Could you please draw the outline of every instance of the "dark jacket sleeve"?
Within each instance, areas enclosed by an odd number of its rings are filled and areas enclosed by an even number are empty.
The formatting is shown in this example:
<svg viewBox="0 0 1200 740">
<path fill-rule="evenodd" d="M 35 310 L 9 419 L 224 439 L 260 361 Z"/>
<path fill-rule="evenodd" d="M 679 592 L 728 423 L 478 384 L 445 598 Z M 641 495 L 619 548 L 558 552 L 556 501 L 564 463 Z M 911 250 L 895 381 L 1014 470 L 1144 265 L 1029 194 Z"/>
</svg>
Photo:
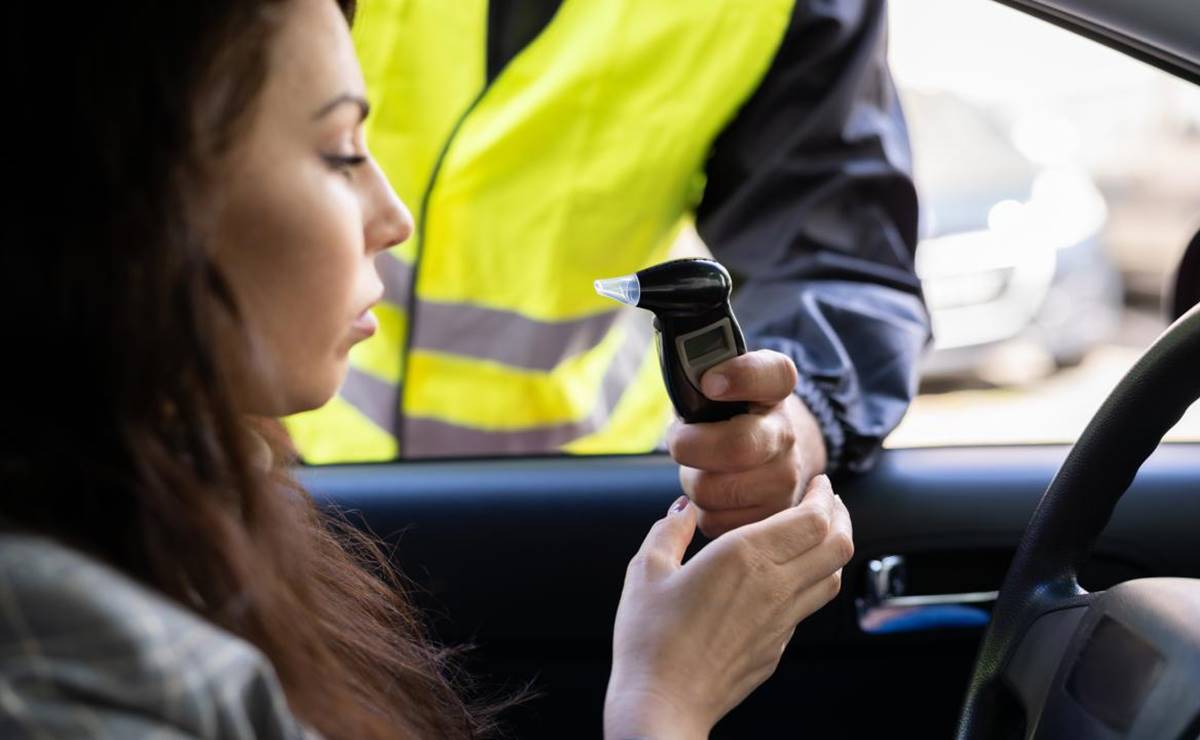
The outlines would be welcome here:
<svg viewBox="0 0 1200 740">
<path fill-rule="evenodd" d="M 796 391 L 822 425 L 832 470 L 862 471 L 869 467 L 884 437 L 898 424 L 916 390 L 918 359 L 929 337 L 929 322 L 913 265 L 917 234 L 917 206 L 906 127 L 886 62 L 886 3 L 882 0 L 799 0 L 782 44 L 760 86 L 718 138 L 706 168 L 707 183 L 696 216 L 699 235 L 736 278 L 735 310 L 752 348 L 770 348 L 793 358 L 801 375 Z"/>
</svg>

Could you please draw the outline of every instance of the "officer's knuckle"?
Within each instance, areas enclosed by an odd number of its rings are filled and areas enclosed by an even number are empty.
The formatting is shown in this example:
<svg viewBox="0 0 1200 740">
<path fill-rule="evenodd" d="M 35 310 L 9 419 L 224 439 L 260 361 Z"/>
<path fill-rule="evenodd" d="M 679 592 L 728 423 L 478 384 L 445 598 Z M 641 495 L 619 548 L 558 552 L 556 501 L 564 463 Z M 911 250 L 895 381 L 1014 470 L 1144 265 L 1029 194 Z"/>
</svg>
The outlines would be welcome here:
<svg viewBox="0 0 1200 740">
<path fill-rule="evenodd" d="M 674 430 L 672 430 L 667 437 L 666 444 L 669 455 L 673 458 L 678 458 L 684 447 L 680 439 L 681 435 Z"/>
<path fill-rule="evenodd" d="M 832 542 L 836 555 L 840 563 L 844 565 L 850 561 L 853 557 L 855 550 L 852 536 L 848 532 L 842 531 L 838 531 L 835 535 Z"/>
<path fill-rule="evenodd" d="M 722 481 L 720 497 L 727 508 L 735 509 L 747 507 L 754 503 L 750 499 L 751 489 L 744 476 L 734 474 L 726 476 Z"/>
<path fill-rule="evenodd" d="M 842 570 L 838 569 L 825 580 L 825 592 L 828 599 L 833 599 L 840 593 L 842 582 Z"/>
<path fill-rule="evenodd" d="M 781 383 L 782 386 L 790 390 L 795 387 L 798 380 L 798 372 L 794 363 L 790 357 L 780 354 L 780 361 L 777 365 Z"/>
<path fill-rule="evenodd" d="M 752 427 L 743 434 L 736 435 L 730 443 L 729 450 L 729 455 L 732 463 L 740 468 L 747 468 L 754 467 L 761 459 L 763 443 L 763 435 L 760 429 L 756 427 Z"/>
<path fill-rule="evenodd" d="M 695 475 L 690 477 L 691 494 L 694 502 L 699 506 L 707 509 L 716 508 L 722 501 L 721 488 L 718 477 L 713 474 L 702 471 L 698 471 Z"/>
<path fill-rule="evenodd" d="M 782 419 L 778 425 L 777 434 L 777 442 L 779 451 L 791 451 L 795 449 L 797 440 L 797 435 L 794 426 L 787 419 Z M 791 460 L 791 455 L 788 455 L 788 459 Z"/>
</svg>

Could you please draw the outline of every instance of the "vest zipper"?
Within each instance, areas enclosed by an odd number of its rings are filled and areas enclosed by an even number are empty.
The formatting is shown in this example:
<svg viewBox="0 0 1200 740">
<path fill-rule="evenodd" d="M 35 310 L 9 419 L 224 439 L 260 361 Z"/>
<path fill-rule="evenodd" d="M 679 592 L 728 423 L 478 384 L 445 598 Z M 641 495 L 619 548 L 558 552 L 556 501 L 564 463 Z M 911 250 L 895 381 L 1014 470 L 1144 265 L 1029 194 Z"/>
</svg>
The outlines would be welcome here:
<svg viewBox="0 0 1200 740">
<path fill-rule="evenodd" d="M 455 123 L 445 141 L 432 170 L 420 206 L 416 230 L 417 244 L 414 253 L 411 283 L 406 305 L 407 323 L 402 358 L 402 370 L 396 419 L 396 428 L 392 431 L 396 439 L 399 458 L 405 456 L 404 435 L 405 420 L 406 416 L 404 398 L 408 381 L 410 360 L 416 324 L 417 304 L 417 293 L 421 262 L 421 255 L 425 248 L 426 225 L 429 201 L 449 149 L 466 119 L 476 107 L 490 86 L 490 81 L 480 91 L 463 112 Z"/>
<path fill-rule="evenodd" d="M 512 60 L 519 56 L 519 51 L 505 62 L 493 75 L 488 63 L 489 38 L 494 30 L 490 27 L 495 20 L 493 13 L 495 0 L 488 0 L 487 25 L 484 46 L 485 81 L 482 88 L 456 121 L 445 141 L 432 170 L 420 205 L 416 229 L 417 246 L 414 251 L 411 285 L 406 307 L 408 324 L 403 347 L 401 382 L 398 391 L 398 406 L 393 434 L 397 441 L 398 457 L 405 457 L 405 440 L 404 430 L 406 417 L 404 398 L 409 376 L 410 360 L 416 324 L 418 287 L 422 254 L 425 248 L 426 226 L 429 202 L 449 149 L 465 121 Z M 561 10 L 561 1 L 551 19 Z M 545 30 L 545 25 L 535 37 Z"/>
</svg>

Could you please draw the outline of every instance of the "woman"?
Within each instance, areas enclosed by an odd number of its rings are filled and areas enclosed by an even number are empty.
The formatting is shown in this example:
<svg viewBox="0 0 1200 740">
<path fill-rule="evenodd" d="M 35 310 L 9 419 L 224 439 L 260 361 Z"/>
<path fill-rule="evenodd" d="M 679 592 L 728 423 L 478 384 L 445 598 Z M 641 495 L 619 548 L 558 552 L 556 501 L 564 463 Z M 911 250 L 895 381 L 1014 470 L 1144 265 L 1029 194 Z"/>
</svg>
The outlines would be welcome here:
<svg viewBox="0 0 1200 740">
<path fill-rule="evenodd" d="M 377 330 L 370 308 L 381 292 L 372 258 L 411 235 L 413 221 L 365 150 L 361 125 L 368 107 L 345 20 L 352 10 L 328 0 L 212 0 L 190 3 L 130 2 L 73 6 L 58 19 L 35 3 L 18 29 L 52 29 L 53 52 L 32 57 L 42 73 L 15 86 L 23 111 L 67 122 L 71 129 L 37 152 L 27 172 L 52 182 L 62 211 L 50 222 L 22 211 L 6 256 L 7 345 L 21 350 L 0 459 L 0 736 L 335 737 L 465 737 L 488 733 L 497 707 L 474 706 L 393 579 L 378 548 L 349 528 L 325 518 L 286 475 L 286 447 L 270 418 L 320 406 L 341 383 L 349 347 Z M 832 598 L 851 552 L 849 516 L 821 477 L 798 506 L 719 538 L 684 565 L 679 564 L 695 527 L 695 510 L 682 498 L 651 530 L 630 566 L 617 617 L 604 725 L 608 737 L 698 738 L 772 672 L 795 624 Z"/>
</svg>

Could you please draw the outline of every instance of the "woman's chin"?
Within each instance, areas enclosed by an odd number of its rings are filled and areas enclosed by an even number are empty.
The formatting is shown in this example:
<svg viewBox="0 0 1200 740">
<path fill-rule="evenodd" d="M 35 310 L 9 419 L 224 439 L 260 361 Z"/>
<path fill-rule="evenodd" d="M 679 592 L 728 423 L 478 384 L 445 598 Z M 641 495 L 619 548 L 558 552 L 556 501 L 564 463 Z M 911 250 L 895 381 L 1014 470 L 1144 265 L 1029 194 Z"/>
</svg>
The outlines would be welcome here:
<svg viewBox="0 0 1200 740">
<path fill-rule="evenodd" d="M 272 393 L 265 393 L 247 411 L 252 415 L 280 418 L 318 409 L 333 399 L 341 385 L 345 375 L 343 366 L 343 372 L 328 375 L 317 383 L 311 382 L 315 378 L 308 378 L 309 382 L 302 387 L 285 388 L 277 386 Z"/>
<path fill-rule="evenodd" d="M 339 375 L 337 383 L 318 388 L 308 389 L 305 393 L 296 395 L 292 402 L 288 404 L 290 408 L 284 415 L 288 415 L 315 410 L 322 407 L 334 398 L 344 378 L 344 373 Z"/>
</svg>

